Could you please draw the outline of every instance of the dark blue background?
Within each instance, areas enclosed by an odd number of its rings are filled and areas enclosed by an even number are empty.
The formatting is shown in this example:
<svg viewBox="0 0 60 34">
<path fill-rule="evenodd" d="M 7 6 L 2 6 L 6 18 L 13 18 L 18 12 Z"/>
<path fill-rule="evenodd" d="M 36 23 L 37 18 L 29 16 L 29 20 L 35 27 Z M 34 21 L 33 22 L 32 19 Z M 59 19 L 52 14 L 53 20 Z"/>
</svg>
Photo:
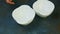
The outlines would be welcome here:
<svg viewBox="0 0 60 34">
<path fill-rule="evenodd" d="M 10 5 L 5 2 L 5 0 L 0 0 L 0 34 L 60 34 L 60 0 L 49 0 L 52 1 L 55 5 L 56 6 L 54 12 L 47 18 L 42 18 L 36 15 L 32 23 L 27 26 L 23 26 L 16 23 L 16 22 L 12 17 L 11 15 L 14 9 L 21 5 L 26 4 L 30 5 L 32 8 L 32 4 L 37 0 L 15 0 L 13 1 L 17 4 L 13 5 Z"/>
</svg>

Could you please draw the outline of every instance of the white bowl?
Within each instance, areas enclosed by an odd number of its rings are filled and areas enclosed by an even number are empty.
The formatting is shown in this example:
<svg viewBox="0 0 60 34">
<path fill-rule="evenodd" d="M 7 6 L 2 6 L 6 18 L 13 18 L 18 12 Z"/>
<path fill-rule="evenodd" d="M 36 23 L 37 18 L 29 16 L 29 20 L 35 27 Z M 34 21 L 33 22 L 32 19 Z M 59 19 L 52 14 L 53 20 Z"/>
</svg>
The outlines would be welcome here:
<svg viewBox="0 0 60 34">
<path fill-rule="evenodd" d="M 31 23 L 35 16 L 35 12 L 30 6 L 26 5 L 21 5 L 21 6 L 17 8 L 13 11 L 12 16 L 16 21 L 17 23 L 23 25 L 27 25 Z"/>
</svg>

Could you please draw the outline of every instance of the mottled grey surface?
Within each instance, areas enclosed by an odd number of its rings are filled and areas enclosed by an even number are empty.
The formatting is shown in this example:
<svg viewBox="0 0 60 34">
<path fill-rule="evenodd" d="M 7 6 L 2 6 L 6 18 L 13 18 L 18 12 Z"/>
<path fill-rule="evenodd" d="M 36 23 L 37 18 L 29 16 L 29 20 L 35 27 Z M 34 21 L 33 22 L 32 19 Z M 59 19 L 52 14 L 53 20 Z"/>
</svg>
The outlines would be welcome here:
<svg viewBox="0 0 60 34">
<path fill-rule="evenodd" d="M 36 15 L 32 23 L 27 26 L 23 26 L 16 23 L 16 21 L 12 18 L 11 13 L 12 13 L 14 9 L 23 4 L 27 4 L 31 6 L 32 8 L 32 4 L 37 0 L 15 0 L 13 1 L 17 4 L 13 5 L 10 5 L 5 2 L 5 0 L 0 0 L 0 34 L 60 34 L 60 0 L 49 0 L 52 1 L 55 5 L 56 6 L 54 12 L 47 18 L 42 18 Z"/>
</svg>

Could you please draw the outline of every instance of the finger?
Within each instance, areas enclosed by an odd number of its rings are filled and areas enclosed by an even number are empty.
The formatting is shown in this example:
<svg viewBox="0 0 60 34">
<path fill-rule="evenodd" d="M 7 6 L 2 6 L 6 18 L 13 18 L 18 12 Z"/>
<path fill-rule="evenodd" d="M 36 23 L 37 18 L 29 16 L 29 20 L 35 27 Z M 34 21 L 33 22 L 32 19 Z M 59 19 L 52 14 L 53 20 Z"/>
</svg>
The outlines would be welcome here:
<svg viewBox="0 0 60 34">
<path fill-rule="evenodd" d="M 11 0 L 7 0 L 5 1 L 9 4 L 16 4 Z"/>
</svg>

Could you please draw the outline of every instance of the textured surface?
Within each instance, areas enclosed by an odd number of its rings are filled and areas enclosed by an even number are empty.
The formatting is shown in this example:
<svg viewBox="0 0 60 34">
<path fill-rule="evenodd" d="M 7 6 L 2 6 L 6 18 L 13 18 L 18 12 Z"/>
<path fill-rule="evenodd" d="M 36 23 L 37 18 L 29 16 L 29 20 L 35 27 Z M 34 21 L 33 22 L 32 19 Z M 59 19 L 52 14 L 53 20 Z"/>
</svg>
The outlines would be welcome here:
<svg viewBox="0 0 60 34">
<path fill-rule="evenodd" d="M 48 18 L 44 18 L 44 19 L 36 15 L 35 19 L 33 21 L 30 25 L 26 26 L 22 26 L 16 23 L 16 21 L 12 18 L 11 14 L 14 9 L 22 4 L 27 4 L 31 6 L 32 6 L 32 5 L 35 0 L 30 0 L 22 2 L 21 1 L 23 0 L 17 1 L 19 0 L 13 0 L 17 3 L 14 5 L 10 5 L 5 2 L 5 0 L 0 0 L 0 34 L 60 34 L 60 0 L 49 0 L 52 1 L 54 3 L 56 7 L 52 15 L 51 14 Z"/>
</svg>

